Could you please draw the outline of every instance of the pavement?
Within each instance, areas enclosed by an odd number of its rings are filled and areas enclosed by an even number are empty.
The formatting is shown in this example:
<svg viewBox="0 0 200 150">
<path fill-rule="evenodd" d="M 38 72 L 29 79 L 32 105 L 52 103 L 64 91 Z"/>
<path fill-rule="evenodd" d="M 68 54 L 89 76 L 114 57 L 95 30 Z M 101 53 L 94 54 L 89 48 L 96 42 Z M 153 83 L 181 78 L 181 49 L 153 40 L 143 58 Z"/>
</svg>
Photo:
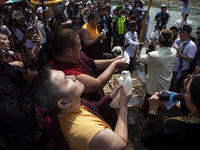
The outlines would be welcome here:
<svg viewBox="0 0 200 150">
<path fill-rule="evenodd" d="M 131 124 L 128 124 L 128 134 L 129 140 L 127 146 L 125 150 L 148 150 L 142 145 L 141 141 L 141 137 L 143 125 L 145 121 L 145 119 L 139 109 L 139 107 L 137 107 L 138 112 L 135 116 L 137 117 L 134 117 L 135 123 Z M 144 83 L 145 81 L 145 68 L 144 64 L 137 62 L 136 65 L 136 70 L 134 71 L 134 75 L 135 73 Z"/>
</svg>

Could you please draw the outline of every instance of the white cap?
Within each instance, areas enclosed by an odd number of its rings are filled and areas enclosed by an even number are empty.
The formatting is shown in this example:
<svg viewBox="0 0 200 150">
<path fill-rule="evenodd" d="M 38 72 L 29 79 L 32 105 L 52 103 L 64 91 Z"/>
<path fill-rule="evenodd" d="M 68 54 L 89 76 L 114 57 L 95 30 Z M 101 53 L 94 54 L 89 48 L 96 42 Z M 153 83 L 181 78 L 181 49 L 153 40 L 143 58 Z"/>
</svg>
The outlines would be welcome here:
<svg viewBox="0 0 200 150">
<path fill-rule="evenodd" d="M 43 13 L 43 11 L 42 7 L 38 7 L 37 10 L 37 14 Z M 48 6 L 44 7 L 44 11 L 48 11 L 48 7 L 46 7 Z"/>
<path fill-rule="evenodd" d="M 91 1 L 88 1 L 86 4 L 86 5 L 91 4 Z"/>
<path fill-rule="evenodd" d="M 18 10 L 14 10 L 14 12 L 12 14 L 12 18 L 18 20 L 19 20 L 24 17 L 26 17 Z"/>
<path fill-rule="evenodd" d="M 161 7 L 166 7 L 166 5 L 164 4 L 162 4 Z"/>
<path fill-rule="evenodd" d="M 68 6 L 69 4 L 69 2 L 67 2 L 66 1 L 65 6 Z"/>
</svg>

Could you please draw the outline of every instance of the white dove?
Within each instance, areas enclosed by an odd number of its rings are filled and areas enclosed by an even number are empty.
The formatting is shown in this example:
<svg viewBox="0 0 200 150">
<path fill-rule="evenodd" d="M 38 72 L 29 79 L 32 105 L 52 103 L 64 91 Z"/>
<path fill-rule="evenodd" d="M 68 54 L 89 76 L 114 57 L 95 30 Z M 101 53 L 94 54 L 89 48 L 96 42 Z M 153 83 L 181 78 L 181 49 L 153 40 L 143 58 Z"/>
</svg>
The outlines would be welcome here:
<svg viewBox="0 0 200 150">
<path fill-rule="evenodd" d="M 100 34 L 105 36 L 106 34 L 106 32 L 103 28 L 102 31 Z M 103 40 L 101 38 L 100 43 L 103 43 Z"/>
<path fill-rule="evenodd" d="M 123 86 L 125 95 L 128 95 L 132 88 L 132 80 L 130 76 L 130 72 L 125 70 L 123 71 L 122 71 L 121 75 L 118 81 L 118 84 Z M 120 93 L 119 91 L 117 95 L 110 104 L 110 108 L 111 107 L 114 109 L 119 108 L 120 97 Z"/>
<path fill-rule="evenodd" d="M 129 55 L 125 50 L 123 56 L 125 57 L 121 59 L 124 60 L 126 60 L 129 65 L 130 63 L 130 59 Z"/>
</svg>

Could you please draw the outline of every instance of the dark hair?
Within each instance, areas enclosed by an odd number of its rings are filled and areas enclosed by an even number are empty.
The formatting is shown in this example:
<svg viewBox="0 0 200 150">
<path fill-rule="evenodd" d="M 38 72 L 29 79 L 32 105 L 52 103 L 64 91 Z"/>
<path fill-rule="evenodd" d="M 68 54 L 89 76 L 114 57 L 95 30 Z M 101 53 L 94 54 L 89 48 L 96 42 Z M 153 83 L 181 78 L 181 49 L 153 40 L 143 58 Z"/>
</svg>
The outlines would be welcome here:
<svg viewBox="0 0 200 150">
<path fill-rule="evenodd" d="M 131 20 L 128 25 L 131 27 L 138 25 L 137 24 L 135 21 Z"/>
<path fill-rule="evenodd" d="M 192 80 L 190 86 L 190 90 L 189 88 L 191 96 L 191 100 L 197 109 L 200 111 L 200 74 L 198 74 L 194 76 Z"/>
<path fill-rule="evenodd" d="M 185 25 L 179 30 L 182 31 L 186 31 L 187 33 L 191 33 L 192 31 L 192 27 L 189 25 Z"/>
<path fill-rule="evenodd" d="M 72 26 L 76 23 L 74 21 L 76 16 L 79 15 L 80 16 L 80 20 L 79 25 L 82 27 L 84 24 L 83 18 L 81 13 L 77 12 L 74 16 L 73 19 Z"/>
<path fill-rule="evenodd" d="M 197 30 L 200 30 L 200 27 L 197 27 Z"/>
<path fill-rule="evenodd" d="M 170 30 L 174 30 L 178 32 L 178 30 L 176 26 L 172 26 L 171 25 Z"/>
<path fill-rule="evenodd" d="M 163 29 L 159 34 L 159 41 L 162 46 L 167 47 L 171 46 L 171 44 L 173 40 L 173 32 L 171 30 L 167 29 Z"/>
<path fill-rule="evenodd" d="M 51 80 L 51 69 L 49 68 L 45 68 L 35 77 L 31 84 L 30 89 L 30 93 L 32 101 L 38 106 L 44 109 L 50 110 L 55 112 L 59 112 L 58 109 L 59 111 L 57 104 L 60 99 L 67 96 L 66 93 L 63 92 L 59 90 L 58 86 L 52 83 Z"/>
<path fill-rule="evenodd" d="M 75 30 L 67 28 L 60 28 L 62 29 L 58 29 L 54 35 L 53 40 L 53 44 L 52 49 L 53 47 L 53 52 L 54 56 L 60 56 L 62 55 L 64 51 L 67 47 L 74 48 L 76 44 L 77 43 L 76 38 L 78 34 Z"/>
<path fill-rule="evenodd" d="M 89 12 L 88 18 L 88 22 L 90 19 L 94 19 L 95 17 L 95 16 L 99 15 L 99 14 L 95 12 L 91 12 L 90 14 Z"/>
</svg>

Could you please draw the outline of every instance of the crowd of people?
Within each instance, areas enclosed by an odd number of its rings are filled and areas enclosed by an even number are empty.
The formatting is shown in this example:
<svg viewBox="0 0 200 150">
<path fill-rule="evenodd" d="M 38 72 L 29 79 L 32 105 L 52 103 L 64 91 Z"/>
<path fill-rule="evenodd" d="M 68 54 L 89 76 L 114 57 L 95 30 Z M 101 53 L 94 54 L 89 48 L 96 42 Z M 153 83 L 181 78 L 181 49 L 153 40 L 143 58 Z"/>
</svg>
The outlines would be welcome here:
<svg viewBox="0 0 200 150">
<path fill-rule="evenodd" d="M 182 19 L 176 21 L 173 26 L 168 29 L 167 25 L 171 16 L 167 10 L 167 6 L 162 3 L 160 12 L 153 16 L 144 8 L 145 2 L 141 0 L 123 1 L 111 12 L 112 8 L 111 1 L 87 1 L 71 1 L 60 4 L 53 4 L 42 7 L 33 5 L 27 0 L 19 2 L 8 2 L 1 6 L 4 11 L 4 17 L 1 17 L 0 24 L 0 120 L 0 149 L 6 149 L 10 150 L 17 149 L 25 150 L 46 149 L 54 150 L 59 149 L 86 149 L 125 149 L 128 140 L 127 105 L 132 95 L 131 90 L 128 95 L 124 94 L 122 85 L 118 87 L 109 95 L 105 95 L 103 88 L 109 81 L 116 70 L 127 70 L 132 73 L 136 67 L 136 61 L 146 64 L 147 69 L 146 76 L 146 91 L 141 110 L 146 118 L 141 138 L 142 144 L 149 149 L 160 149 L 164 144 L 166 149 L 183 148 L 189 148 L 198 147 L 198 138 L 200 125 L 200 97 L 199 93 L 200 83 L 199 69 L 200 65 L 200 26 L 196 30 L 197 38 L 191 36 L 193 25 L 191 21 L 187 19 L 189 15 L 188 6 L 188 0 L 183 0 L 183 6 Z M 166 119 L 162 104 L 159 99 L 161 90 L 167 90 L 179 93 L 185 93 L 185 100 L 177 104 L 175 108 L 185 115 Z M 110 103 L 120 92 L 120 107 L 119 112 L 110 107 Z M 155 29 L 148 38 L 147 35 L 150 16 L 154 17 Z M 129 54 L 130 62 L 124 59 L 123 52 Z"/>
</svg>

